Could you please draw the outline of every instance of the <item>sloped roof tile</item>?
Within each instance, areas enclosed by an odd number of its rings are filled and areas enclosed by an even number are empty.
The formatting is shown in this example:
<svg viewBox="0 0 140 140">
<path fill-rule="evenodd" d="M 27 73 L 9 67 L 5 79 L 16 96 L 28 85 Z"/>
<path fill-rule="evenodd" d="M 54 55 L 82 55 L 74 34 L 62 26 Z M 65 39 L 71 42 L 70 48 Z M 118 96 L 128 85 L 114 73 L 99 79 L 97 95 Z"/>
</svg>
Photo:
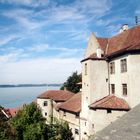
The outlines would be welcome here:
<svg viewBox="0 0 140 140">
<path fill-rule="evenodd" d="M 130 108 L 128 104 L 124 99 L 116 97 L 117 96 L 111 95 L 109 95 L 105 97 L 99 100 L 98 100 L 90 105 L 89 107 L 93 109 L 107 109 L 122 110 L 129 110 Z"/>
<path fill-rule="evenodd" d="M 55 101 L 65 101 L 72 97 L 74 94 L 74 93 L 68 91 L 62 90 L 49 90 L 45 92 L 38 96 L 37 98 L 47 99 L 51 99 Z"/>
<path fill-rule="evenodd" d="M 122 32 L 123 33 L 120 33 L 110 38 L 106 38 L 96 37 L 99 43 L 101 48 L 104 52 L 104 57 L 98 58 L 96 54 L 93 54 L 87 58 L 85 58 L 85 59 L 80 62 L 82 62 L 89 59 L 96 60 L 102 60 L 102 58 L 105 59 L 107 56 L 107 58 L 115 54 L 122 54 L 129 51 L 135 51 L 133 50 L 137 51 L 139 50 L 140 52 L 140 25 L 136 25 L 138 26 L 134 26 L 134 27 Z"/>
<path fill-rule="evenodd" d="M 108 39 L 108 49 L 107 54 L 109 55 L 115 52 L 123 49 L 128 48 L 130 47 L 130 49 L 132 45 L 134 50 L 136 45 L 137 46 L 139 43 L 140 45 L 140 25 L 139 25 L 137 26 L 136 26 L 127 30 L 128 31 L 125 31 L 115 36 L 112 36 L 114 37 Z"/>
<path fill-rule="evenodd" d="M 76 94 L 71 98 L 65 102 L 60 105 L 59 108 L 60 110 L 64 110 L 75 113 L 79 113 L 81 109 L 81 93 L 78 93 Z"/>
</svg>

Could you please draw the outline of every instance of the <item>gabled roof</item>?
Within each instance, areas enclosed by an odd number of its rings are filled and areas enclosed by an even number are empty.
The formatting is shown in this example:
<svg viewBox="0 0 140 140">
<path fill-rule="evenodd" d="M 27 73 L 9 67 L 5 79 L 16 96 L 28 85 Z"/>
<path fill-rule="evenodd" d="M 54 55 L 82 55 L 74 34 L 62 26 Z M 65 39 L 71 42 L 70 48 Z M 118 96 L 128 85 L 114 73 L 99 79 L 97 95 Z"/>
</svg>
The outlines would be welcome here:
<svg viewBox="0 0 140 140">
<path fill-rule="evenodd" d="M 38 96 L 37 98 L 46 99 L 51 99 L 57 102 L 58 100 L 58 102 L 61 101 L 62 101 L 62 102 L 67 100 L 71 98 L 74 94 L 74 93 L 68 91 L 62 90 L 49 90 L 45 92 Z"/>
<path fill-rule="evenodd" d="M 122 32 L 123 33 L 120 33 L 110 38 L 106 38 L 96 37 L 98 42 L 99 43 L 101 48 L 104 52 L 104 57 L 100 58 L 99 57 L 98 59 L 96 54 L 93 54 L 87 58 L 86 58 L 80 62 L 84 62 L 83 61 L 91 59 L 92 60 L 102 60 L 106 58 L 116 57 L 116 56 L 125 54 L 126 53 L 132 52 L 134 53 L 139 52 L 140 54 L 140 25 L 138 25 L 134 27 Z"/>
<path fill-rule="evenodd" d="M 120 110 L 129 110 L 130 108 L 128 104 L 124 99 L 116 97 L 117 96 L 111 95 L 109 95 L 105 97 L 99 100 L 98 100 L 90 105 L 89 107 L 92 109 L 105 109 Z"/>
<path fill-rule="evenodd" d="M 76 94 L 71 98 L 65 102 L 60 105 L 59 108 L 60 110 L 64 110 L 72 113 L 80 113 L 81 107 L 81 93 L 78 93 Z"/>
</svg>

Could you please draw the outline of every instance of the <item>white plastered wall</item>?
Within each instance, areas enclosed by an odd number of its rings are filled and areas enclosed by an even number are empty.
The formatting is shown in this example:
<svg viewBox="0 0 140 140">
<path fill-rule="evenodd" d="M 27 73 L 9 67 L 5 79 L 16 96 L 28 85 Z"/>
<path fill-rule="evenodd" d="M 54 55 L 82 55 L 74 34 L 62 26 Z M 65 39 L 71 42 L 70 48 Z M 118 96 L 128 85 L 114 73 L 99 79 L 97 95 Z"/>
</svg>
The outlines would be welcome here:
<svg viewBox="0 0 140 140">
<path fill-rule="evenodd" d="M 69 126 L 71 129 L 73 134 L 74 140 L 79 140 L 80 134 L 80 128 L 79 130 L 80 125 L 79 127 L 80 122 L 79 117 L 78 117 L 74 114 L 67 112 L 66 111 L 64 116 L 64 111 L 60 110 L 59 113 L 61 121 L 62 120 L 68 122 Z M 79 131 L 79 135 L 77 134 L 75 134 L 75 129 L 77 129 Z"/>
<path fill-rule="evenodd" d="M 130 82 L 128 83 L 130 83 L 130 87 L 129 90 L 130 90 L 128 94 L 128 97 L 130 92 L 130 102 L 129 100 L 130 105 L 132 108 L 138 104 L 140 103 L 140 55 L 138 54 L 136 55 L 129 55 L 128 68 L 130 76 L 129 77 Z"/>
<path fill-rule="evenodd" d="M 88 139 L 88 135 L 89 136 L 94 133 L 94 131 L 90 131 L 90 125 L 92 124 L 92 120 L 91 118 L 93 117 L 91 113 L 90 115 L 89 105 L 96 101 L 97 100 L 102 98 L 108 95 L 109 93 L 108 83 L 108 63 L 104 60 L 88 60 L 84 62 L 82 62 L 82 108 L 80 116 L 81 118 L 80 122 L 81 132 L 81 137 L 84 139 Z M 87 75 L 85 75 L 85 62 L 87 65 Z"/>
<path fill-rule="evenodd" d="M 96 38 L 94 34 L 95 33 L 91 33 L 89 39 L 87 47 L 85 53 L 85 58 L 89 57 L 91 54 L 96 53 L 97 48 L 101 47 L 100 46 L 97 39 Z"/>
<path fill-rule="evenodd" d="M 92 108 L 89 112 L 90 116 L 89 131 L 90 135 L 92 135 L 97 132 L 103 129 L 110 124 L 119 118 L 127 112 L 125 111 L 116 111 L 118 110 L 114 111 L 112 109 L 111 113 L 107 113 L 107 110 L 98 110 L 100 109 L 96 110 L 92 110 Z"/>
<path fill-rule="evenodd" d="M 50 117 L 52 110 L 51 104 L 51 100 L 49 99 L 43 99 L 37 98 L 37 103 L 39 106 L 42 112 L 43 117 L 47 119 L 46 120 L 48 123 L 50 121 Z M 45 106 L 44 105 L 44 101 L 47 101 L 47 103 L 49 105 Z M 45 113 L 47 113 L 46 117 L 45 114 Z"/>
</svg>

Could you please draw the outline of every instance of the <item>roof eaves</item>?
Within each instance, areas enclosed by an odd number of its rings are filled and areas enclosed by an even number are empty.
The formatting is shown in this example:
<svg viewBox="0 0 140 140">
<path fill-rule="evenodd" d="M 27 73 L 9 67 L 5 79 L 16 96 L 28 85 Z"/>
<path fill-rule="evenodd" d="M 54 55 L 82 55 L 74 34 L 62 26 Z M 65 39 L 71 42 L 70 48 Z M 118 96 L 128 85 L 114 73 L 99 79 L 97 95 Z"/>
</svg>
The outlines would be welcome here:
<svg viewBox="0 0 140 140">
<path fill-rule="evenodd" d="M 128 54 L 140 54 L 140 49 L 124 49 L 113 53 L 106 56 L 108 59 L 107 60 L 109 61 L 114 58 L 115 58 Z"/>
<path fill-rule="evenodd" d="M 74 114 L 78 114 L 77 113 L 79 114 L 81 110 L 80 109 L 76 111 L 72 110 L 70 110 L 63 108 L 60 107 L 59 110 L 60 110 Z"/>
<path fill-rule="evenodd" d="M 132 108 L 115 108 L 111 107 L 113 108 L 107 107 L 100 107 L 96 106 L 98 107 L 94 106 L 96 107 L 89 106 L 90 109 L 96 109 L 94 110 L 98 109 L 105 110 L 111 109 L 109 110 L 121 110 L 128 111 Z"/>
<path fill-rule="evenodd" d="M 86 58 L 80 61 L 83 62 L 89 60 L 101 60 L 99 61 L 103 60 L 106 60 L 106 57 L 97 58 L 93 58 L 90 57 Z"/>
</svg>

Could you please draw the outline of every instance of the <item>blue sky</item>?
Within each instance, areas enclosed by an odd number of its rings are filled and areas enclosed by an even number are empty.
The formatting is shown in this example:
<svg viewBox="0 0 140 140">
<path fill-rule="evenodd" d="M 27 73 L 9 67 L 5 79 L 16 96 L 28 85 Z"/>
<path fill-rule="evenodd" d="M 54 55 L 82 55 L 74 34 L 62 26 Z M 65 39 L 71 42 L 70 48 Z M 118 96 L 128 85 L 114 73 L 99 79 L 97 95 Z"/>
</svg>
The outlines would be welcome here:
<svg viewBox="0 0 140 140">
<path fill-rule="evenodd" d="M 113 35 L 117 34 L 122 24 L 128 23 L 129 27 L 133 27 L 135 24 L 135 16 L 138 16 L 140 21 L 140 0 L 0 0 L 0 84 L 34 83 L 63 83 L 66 79 L 72 72 L 77 70 L 79 72 L 81 71 L 81 67 L 80 60 L 83 58 L 85 49 L 87 45 L 88 38 L 91 32 L 94 32 L 96 36 L 109 37 Z"/>
</svg>

